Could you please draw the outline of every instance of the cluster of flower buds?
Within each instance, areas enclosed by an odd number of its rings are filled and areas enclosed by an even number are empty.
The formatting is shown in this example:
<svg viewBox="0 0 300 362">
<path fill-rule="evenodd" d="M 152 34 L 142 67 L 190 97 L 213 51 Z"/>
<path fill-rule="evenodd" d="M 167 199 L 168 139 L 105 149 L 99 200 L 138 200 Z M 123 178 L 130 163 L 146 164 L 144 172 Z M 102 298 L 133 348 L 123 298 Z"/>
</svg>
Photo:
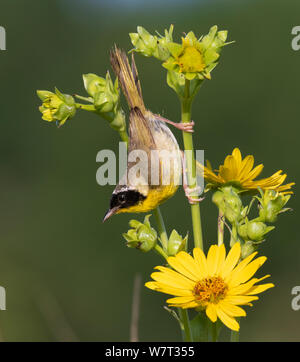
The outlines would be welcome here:
<svg viewBox="0 0 300 362">
<path fill-rule="evenodd" d="M 151 215 L 147 215 L 144 219 L 143 223 L 139 221 L 135 220 L 130 220 L 129 224 L 131 228 L 127 233 L 123 233 L 123 237 L 127 242 L 127 246 L 131 248 L 135 248 L 140 250 L 144 252 L 148 252 L 154 248 L 157 242 L 157 233 L 153 227 L 152 229 L 149 219 Z"/>
<path fill-rule="evenodd" d="M 204 79 L 211 79 L 211 72 L 215 67 L 219 58 L 222 47 L 226 45 L 227 31 L 218 31 L 217 26 L 211 27 L 208 34 L 198 39 L 192 31 L 182 38 L 182 44 L 173 42 L 173 26 L 171 25 L 169 30 L 165 30 L 165 36 L 157 35 L 151 35 L 148 31 L 141 27 L 137 27 L 137 33 L 130 33 L 131 41 L 134 47 L 133 51 L 138 52 L 147 57 L 153 56 L 163 62 L 163 66 L 168 70 L 167 78 L 167 82 L 170 87 L 175 90 L 179 97 L 183 97 L 185 92 L 185 79 L 190 81 L 189 97 L 194 97 Z"/>
<path fill-rule="evenodd" d="M 123 233 L 123 237 L 127 242 L 127 246 L 131 248 L 135 248 L 144 252 L 147 252 L 155 248 L 158 240 L 159 240 L 157 233 L 153 227 L 152 229 L 149 219 L 151 215 L 147 215 L 144 219 L 143 223 L 137 220 L 130 220 L 129 224 L 130 228 L 127 233 Z M 167 244 L 163 248 L 165 255 L 174 256 L 181 251 L 186 250 L 187 243 L 188 239 L 188 234 L 184 238 L 174 229 L 171 233 Z"/>
<path fill-rule="evenodd" d="M 272 225 L 267 224 L 277 222 L 277 215 L 290 209 L 284 207 L 291 196 L 271 190 L 260 191 L 261 197 L 256 196 L 253 200 L 256 199 L 259 201 L 259 216 L 249 221 L 248 215 L 250 208 L 250 206 L 243 207 L 240 195 L 232 186 L 225 186 L 215 192 L 212 199 L 219 209 L 224 218 L 230 222 L 232 226 L 231 233 L 231 246 L 236 242 L 240 242 L 242 246 L 242 256 L 243 258 L 252 253 L 257 247 L 257 245 L 263 241 L 268 233 L 276 227 Z"/>
<path fill-rule="evenodd" d="M 261 197 L 256 197 L 260 204 L 259 219 L 264 222 L 272 223 L 277 221 L 277 218 L 279 214 L 284 212 L 290 210 L 289 208 L 284 208 L 289 199 L 290 199 L 291 195 L 286 195 L 282 193 L 277 192 L 273 190 L 268 190 L 263 193 L 261 190 Z"/>
<path fill-rule="evenodd" d="M 173 25 L 171 25 L 169 30 L 165 29 L 165 36 L 157 35 L 151 35 L 147 30 L 140 26 L 137 27 L 137 33 L 130 33 L 129 35 L 132 43 L 134 47 L 134 51 L 138 52 L 147 57 L 153 56 L 161 61 L 166 61 L 170 57 L 170 53 L 168 49 L 168 43 L 172 42 Z"/>
<path fill-rule="evenodd" d="M 95 74 L 91 73 L 83 75 L 84 86 L 87 92 L 90 96 L 90 100 L 92 101 L 95 108 L 96 112 L 104 118 L 108 120 L 111 127 L 119 132 L 124 132 L 126 128 L 125 116 L 123 111 L 120 106 L 120 97 L 118 83 L 117 78 L 113 84 L 111 77 L 108 71 L 105 79 Z"/>
<path fill-rule="evenodd" d="M 212 201 L 217 205 L 219 209 L 227 220 L 232 224 L 238 223 L 243 217 L 244 213 L 244 209 L 239 195 L 235 189 L 231 186 L 227 186 L 222 188 L 221 188 L 213 194 Z"/>
<path fill-rule="evenodd" d="M 57 89 L 55 89 L 55 93 L 48 91 L 37 90 L 37 94 L 43 103 L 39 108 L 42 114 L 43 119 L 50 122 L 55 121 L 58 126 L 62 126 L 66 121 L 74 116 L 77 108 L 93 112 L 107 120 L 112 128 L 122 134 L 126 134 L 126 124 L 125 115 L 120 105 L 120 96 L 117 78 L 113 84 L 109 73 L 108 71 L 105 78 L 103 78 L 91 73 L 83 75 L 84 86 L 90 97 L 83 97 L 76 95 L 75 97 L 86 100 L 89 104 L 82 104 L 76 103 L 74 99 L 71 95 L 63 94 Z"/>
<path fill-rule="evenodd" d="M 76 105 L 73 97 L 67 94 L 63 94 L 55 87 L 55 93 L 49 91 L 39 90 L 37 92 L 38 97 L 43 101 L 42 106 L 39 107 L 39 109 L 42 114 L 42 119 L 43 119 L 49 122 L 55 122 L 59 127 L 63 125 L 66 121 L 74 116 L 76 112 Z"/>
</svg>

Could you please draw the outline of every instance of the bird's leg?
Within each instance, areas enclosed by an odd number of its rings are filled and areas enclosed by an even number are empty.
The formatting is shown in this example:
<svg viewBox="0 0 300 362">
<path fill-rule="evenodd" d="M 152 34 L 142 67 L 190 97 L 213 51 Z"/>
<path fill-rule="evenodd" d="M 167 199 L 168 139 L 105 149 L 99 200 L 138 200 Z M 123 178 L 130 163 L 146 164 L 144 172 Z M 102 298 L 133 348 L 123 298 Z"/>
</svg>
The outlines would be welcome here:
<svg viewBox="0 0 300 362">
<path fill-rule="evenodd" d="M 182 131 L 189 133 L 193 133 L 194 131 L 193 126 L 194 128 L 194 121 L 193 121 L 186 123 L 182 123 L 184 122 L 179 123 L 173 122 L 159 115 L 155 114 L 154 116 L 159 120 L 163 122 L 167 123 L 173 126 Z"/>
<path fill-rule="evenodd" d="M 186 196 L 190 204 L 196 204 L 202 201 L 205 198 L 195 198 L 195 196 L 190 195 L 196 193 L 200 194 L 201 190 L 201 187 L 199 186 L 193 187 L 195 188 L 190 188 L 188 185 L 186 171 L 186 165 L 184 152 L 182 150 L 182 164 L 183 184 L 183 188 Z"/>
</svg>

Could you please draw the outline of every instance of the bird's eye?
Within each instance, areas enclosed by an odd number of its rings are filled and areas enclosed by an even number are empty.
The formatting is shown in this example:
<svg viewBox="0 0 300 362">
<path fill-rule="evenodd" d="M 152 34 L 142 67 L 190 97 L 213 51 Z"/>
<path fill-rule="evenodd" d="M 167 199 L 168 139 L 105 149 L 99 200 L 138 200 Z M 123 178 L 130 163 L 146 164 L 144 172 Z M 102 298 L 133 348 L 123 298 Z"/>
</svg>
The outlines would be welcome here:
<svg viewBox="0 0 300 362">
<path fill-rule="evenodd" d="M 125 194 L 122 193 L 118 195 L 118 200 L 120 203 L 124 203 L 126 199 Z"/>
</svg>

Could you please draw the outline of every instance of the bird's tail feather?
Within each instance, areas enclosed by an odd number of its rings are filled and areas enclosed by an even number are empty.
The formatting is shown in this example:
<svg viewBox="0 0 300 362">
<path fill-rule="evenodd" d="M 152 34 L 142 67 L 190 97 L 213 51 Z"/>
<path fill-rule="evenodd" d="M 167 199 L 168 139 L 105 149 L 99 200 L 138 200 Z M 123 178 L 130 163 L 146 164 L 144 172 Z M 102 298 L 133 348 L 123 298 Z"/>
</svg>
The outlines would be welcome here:
<svg viewBox="0 0 300 362">
<path fill-rule="evenodd" d="M 110 53 L 110 60 L 112 68 L 118 79 L 128 103 L 130 109 L 137 107 L 143 112 L 145 108 L 142 96 L 141 88 L 140 83 L 138 78 L 138 74 L 133 55 L 132 56 L 132 61 L 131 68 L 126 53 L 115 46 Z"/>
</svg>

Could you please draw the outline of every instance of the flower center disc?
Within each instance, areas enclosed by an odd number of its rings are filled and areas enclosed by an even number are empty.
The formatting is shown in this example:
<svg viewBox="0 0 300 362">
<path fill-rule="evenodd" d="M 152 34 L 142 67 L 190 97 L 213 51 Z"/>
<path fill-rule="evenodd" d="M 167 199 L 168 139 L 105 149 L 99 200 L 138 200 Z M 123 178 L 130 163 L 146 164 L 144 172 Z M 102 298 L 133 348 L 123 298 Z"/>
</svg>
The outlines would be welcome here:
<svg viewBox="0 0 300 362">
<path fill-rule="evenodd" d="M 202 304 L 205 304 L 210 302 L 213 303 L 217 303 L 222 299 L 225 297 L 228 288 L 224 281 L 221 277 L 208 277 L 197 282 L 194 288 L 194 293 L 196 300 Z"/>
<path fill-rule="evenodd" d="M 180 69 L 180 71 L 185 73 L 189 72 L 193 73 L 200 72 L 205 68 L 205 65 L 203 61 L 201 53 L 194 47 L 193 46 L 189 46 L 184 49 L 183 54 L 178 57 L 178 62 Z"/>
</svg>

